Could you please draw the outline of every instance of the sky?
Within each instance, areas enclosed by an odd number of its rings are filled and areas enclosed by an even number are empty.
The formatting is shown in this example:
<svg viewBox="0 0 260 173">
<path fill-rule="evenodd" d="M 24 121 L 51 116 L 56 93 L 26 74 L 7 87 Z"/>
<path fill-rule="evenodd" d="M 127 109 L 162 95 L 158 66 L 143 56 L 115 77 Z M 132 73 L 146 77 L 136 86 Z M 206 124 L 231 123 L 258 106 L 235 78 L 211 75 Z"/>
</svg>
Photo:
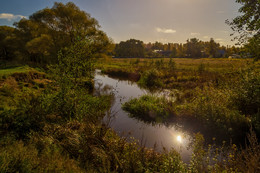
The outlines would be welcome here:
<svg viewBox="0 0 260 173">
<path fill-rule="evenodd" d="M 240 8 L 240 4 L 236 3 L 235 0 L 70 0 L 70 1 L 75 3 L 80 9 L 85 11 L 98 20 L 102 30 L 117 43 L 127 40 L 131 38 L 138 39 L 144 41 L 145 43 L 158 41 L 165 43 L 185 43 L 188 38 L 193 38 L 195 37 L 203 41 L 207 41 L 212 38 L 222 45 L 233 45 L 236 43 L 231 41 L 232 37 L 229 35 L 233 32 L 225 22 L 226 18 L 230 20 L 239 15 L 238 10 Z M 27 18 L 32 14 L 37 11 L 47 7 L 51 8 L 55 2 L 60 2 L 67 3 L 69 0 L 0 0 L 0 25 L 7 25 L 12 26 L 14 22 L 18 21 L 23 17 Z"/>
</svg>

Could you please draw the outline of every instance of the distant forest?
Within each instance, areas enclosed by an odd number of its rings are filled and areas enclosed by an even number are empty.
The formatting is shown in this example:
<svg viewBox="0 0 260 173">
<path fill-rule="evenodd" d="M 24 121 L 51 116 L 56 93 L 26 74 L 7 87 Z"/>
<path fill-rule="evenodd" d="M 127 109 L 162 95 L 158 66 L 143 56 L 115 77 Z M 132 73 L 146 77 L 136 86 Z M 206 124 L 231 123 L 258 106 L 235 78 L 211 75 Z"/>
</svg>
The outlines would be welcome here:
<svg viewBox="0 0 260 173">
<path fill-rule="evenodd" d="M 214 58 L 226 58 L 231 56 L 242 57 L 249 57 L 249 55 L 244 47 L 226 46 L 222 46 L 218 43 L 212 38 L 208 41 L 202 41 L 196 38 L 192 38 L 187 40 L 187 42 L 183 44 L 181 43 L 167 43 L 165 44 L 160 42 L 150 43 L 144 43 L 143 41 L 132 39 L 126 41 L 122 41 L 118 44 L 115 45 L 114 54 L 115 57 L 122 58 L 167 58 L 209 58 L 207 57 Z"/>
</svg>

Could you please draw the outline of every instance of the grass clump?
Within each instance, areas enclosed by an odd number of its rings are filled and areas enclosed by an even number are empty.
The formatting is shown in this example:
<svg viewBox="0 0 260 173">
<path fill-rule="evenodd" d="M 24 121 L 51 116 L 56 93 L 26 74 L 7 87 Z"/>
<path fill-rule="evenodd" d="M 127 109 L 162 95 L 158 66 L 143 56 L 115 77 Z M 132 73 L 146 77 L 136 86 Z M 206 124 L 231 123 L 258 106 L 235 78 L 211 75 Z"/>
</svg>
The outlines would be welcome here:
<svg viewBox="0 0 260 173">
<path fill-rule="evenodd" d="M 162 122 L 166 122 L 170 118 L 173 113 L 172 102 L 167 101 L 164 97 L 158 97 L 149 95 L 145 95 L 138 98 L 134 98 L 127 102 L 122 105 L 123 110 L 129 112 L 132 117 L 146 121 L 154 121 L 159 123 Z"/>
<path fill-rule="evenodd" d="M 139 79 L 138 84 L 142 87 L 150 89 L 160 88 L 163 85 L 161 80 L 160 79 L 160 75 L 159 71 L 158 71 L 155 69 L 150 69 L 152 70 L 148 70 L 141 74 L 140 81 Z"/>
</svg>

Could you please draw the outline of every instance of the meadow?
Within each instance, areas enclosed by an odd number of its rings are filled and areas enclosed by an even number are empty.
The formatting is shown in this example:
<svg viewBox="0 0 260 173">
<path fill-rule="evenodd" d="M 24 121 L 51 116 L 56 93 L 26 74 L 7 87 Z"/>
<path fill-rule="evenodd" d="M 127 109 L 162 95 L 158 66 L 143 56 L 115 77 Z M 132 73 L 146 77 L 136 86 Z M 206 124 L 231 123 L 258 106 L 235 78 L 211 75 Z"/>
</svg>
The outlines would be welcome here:
<svg viewBox="0 0 260 173">
<path fill-rule="evenodd" d="M 65 3 L 55 2 L 53 7 L 40 10 L 25 18 L 18 14 L 22 19 L 14 23 L 14 27 L 8 26 L 0 26 L 0 161 L 0 173 L 15 172 L 166 172 L 260 172 L 260 82 L 259 41 L 257 32 L 248 41 L 245 45 L 239 48 L 221 46 L 212 39 L 208 42 L 203 42 L 195 38 L 188 39 L 186 43 L 162 45 L 156 42 L 147 49 L 142 41 L 133 39 L 115 44 L 109 36 L 102 30 L 97 20 L 88 13 L 82 10 L 72 2 Z M 209 142 L 202 132 L 193 134 L 190 145 L 191 155 L 189 162 L 184 162 L 179 151 L 173 148 L 168 149 L 164 148 L 160 151 L 156 150 L 156 145 L 152 148 L 148 148 L 140 141 L 130 136 L 124 137 L 103 120 L 112 114 L 111 110 L 115 101 L 116 92 L 105 92 L 112 88 L 104 85 L 104 91 L 95 92 L 95 74 L 96 69 L 112 78 L 125 81 L 147 91 L 145 95 L 128 100 L 121 105 L 129 117 L 154 124 L 170 124 L 175 118 L 179 121 L 188 120 L 191 126 L 197 123 L 207 131 L 213 134 L 219 134 L 229 140 L 223 141 L 214 137 Z M 237 25 L 240 34 L 240 29 L 248 28 L 253 31 L 258 31 L 254 23 L 244 23 L 244 18 L 238 17 L 231 25 Z M 216 57 L 228 57 L 238 53 L 242 55 L 237 57 L 249 57 L 252 59 L 233 59 Z M 167 90 L 172 99 L 159 95 L 153 94 Z M 167 57 L 167 49 L 169 57 L 191 57 L 189 58 L 136 58 L 140 57 Z M 247 9 L 251 13 L 251 9 L 242 6 L 241 10 L 248 19 Z M 137 57 L 135 58 L 112 58 L 112 56 L 123 57 Z M 221 50 L 227 53 L 220 54 Z"/>
<path fill-rule="evenodd" d="M 75 81 L 72 71 L 67 71 L 68 76 L 60 75 L 65 66 L 61 64 L 46 71 L 26 66 L 16 67 L 7 67 L 0 71 L 1 75 L 0 85 L 1 103 L 0 117 L 1 141 L 0 158 L 1 172 L 12 172 L 16 171 L 25 172 L 59 171 L 66 172 L 176 172 L 190 172 L 257 171 L 259 162 L 259 146 L 257 138 L 257 122 L 253 118 L 254 113 L 245 117 L 231 99 L 232 95 L 226 93 L 227 88 L 236 90 L 249 88 L 238 88 L 232 80 L 224 77 L 217 84 L 213 76 L 232 76 L 237 80 L 242 71 L 248 70 L 245 64 L 250 63 L 250 60 L 204 59 L 195 60 L 185 59 L 155 59 L 151 60 L 141 59 L 111 59 L 109 60 L 95 63 L 95 68 L 100 68 L 105 73 L 116 75 L 120 78 L 134 79 L 141 87 L 149 88 L 153 91 L 164 88 L 178 90 L 177 98 L 175 104 L 168 104 L 166 100 L 149 96 L 144 96 L 143 100 L 133 100 L 124 105 L 128 111 L 133 113 L 138 112 L 139 115 L 146 115 L 147 111 L 154 110 L 158 116 L 155 120 L 166 121 L 159 116 L 180 116 L 184 115 L 195 117 L 207 124 L 207 119 L 217 127 L 224 128 L 235 132 L 237 125 L 240 130 L 244 122 L 251 122 L 253 129 L 248 137 L 248 147 L 241 148 L 234 145 L 225 144 L 221 146 L 212 144 L 206 145 L 202 134 L 196 134 L 192 144 L 193 152 L 192 157 L 189 163 L 184 163 L 178 152 L 174 150 L 160 152 L 143 147 L 134 139 L 130 141 L 118 136 L 113 130 L 100 123 L 105 114 L 110 109 L 112 95 L 92 96 L 82 83 L 85 79 Z M 257 64 L 252 64 L 252 76 L 248 76 L 247 81 L 254 80 L 253 85 L 259 79 Z M 170 78 L 175 84 L 165 83 Z M 140 110 L 145 111 L 140 114 Z"/>
</svg>

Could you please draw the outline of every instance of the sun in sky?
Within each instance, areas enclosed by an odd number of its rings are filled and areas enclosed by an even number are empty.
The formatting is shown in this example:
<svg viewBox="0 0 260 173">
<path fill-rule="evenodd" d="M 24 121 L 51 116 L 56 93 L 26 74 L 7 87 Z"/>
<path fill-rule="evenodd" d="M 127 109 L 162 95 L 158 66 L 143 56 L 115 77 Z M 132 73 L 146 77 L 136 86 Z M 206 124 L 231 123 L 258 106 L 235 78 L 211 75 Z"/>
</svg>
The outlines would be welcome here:
<svg viewBox="0 0 260 173">
<path fill-rule="evenodd" d="M 177 137 L 178 138 L 176 138 L 179 143 L 182 143 L 182 138 L 179 134 Z"/>
</svg>

